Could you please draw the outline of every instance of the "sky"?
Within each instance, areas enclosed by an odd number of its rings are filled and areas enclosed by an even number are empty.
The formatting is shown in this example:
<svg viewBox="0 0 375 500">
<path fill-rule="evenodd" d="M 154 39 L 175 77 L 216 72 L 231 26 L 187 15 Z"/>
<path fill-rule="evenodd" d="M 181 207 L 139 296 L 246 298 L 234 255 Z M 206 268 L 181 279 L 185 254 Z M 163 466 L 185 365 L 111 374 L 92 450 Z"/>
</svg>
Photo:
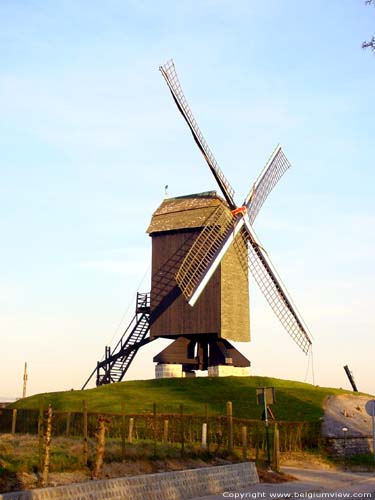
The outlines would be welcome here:
<svg viewBox="0 0 375 500">
<path fill-rule="evenodd" d="M 348 364 L 361 391 L 375 393 L 374 283 L 375 231 L 374 99 L 375 55 L 361 49 L 361 43 L 375 34 L 375 9 L 360 0 L 269 1 L 215 0 L 190 1 L 112 0 L 1 0 L 0 5 L 0 175 L 0 338 L 1 342 L 0 397 L 21 397 L 24 362 L 28 362 L 28 394 L 80 388 L 103 354 L 105 345 L 115 345 L 133 315 L 136 291 L 150 291 L 151 240 L 145 232 L 153 212 L 163 200 L 165 184 L 170 197 L 216 189 L 215 182 L 175 105 L 157 67 L 173 57 L 183 89 L 202 131 L 219 164 L 235 190 L 236 203 L 241 203 L 276 145 L 280 142 L 292 166 L 269 196 L 253 226 L 313 335 L 313 358 L 306 357 L 284 331 L 254 283 L 250 281 L 252 342 L 235 345 L 252 362 L 251 373 L 351 389 L 342 366 Z M 139 351 L 125 379 L 154 378 L 153 358 L 169 341 L 157 341 Z"/>
</svg>

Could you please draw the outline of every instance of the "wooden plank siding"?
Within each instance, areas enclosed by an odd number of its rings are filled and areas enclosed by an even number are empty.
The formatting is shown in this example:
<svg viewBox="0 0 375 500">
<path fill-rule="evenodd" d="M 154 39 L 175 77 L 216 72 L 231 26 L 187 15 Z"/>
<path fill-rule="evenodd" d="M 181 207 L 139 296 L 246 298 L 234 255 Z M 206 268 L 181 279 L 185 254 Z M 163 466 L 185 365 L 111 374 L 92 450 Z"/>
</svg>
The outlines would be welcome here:
<svg viewBox="0 0 375 500">
<path fill-rule="evenodd" d="M 220 267 L 216 270 L 209 283 L 194 307 L 190 306 L 178 288 L 175 279 L 175 275 L 188 249 L 198 234 L 200 230 L 191 230 L 187 231 L 170 231 L 166 233 L 157 233 L 152 235 L 152 277 L 151 300 L 151 324 L 150 337 L 173 337 L 184 335 L 210 333 L 219 335 L 221 328 L 220 301 Z M 170 300 L 165 298 L 169 296 Z"/>
</svg>

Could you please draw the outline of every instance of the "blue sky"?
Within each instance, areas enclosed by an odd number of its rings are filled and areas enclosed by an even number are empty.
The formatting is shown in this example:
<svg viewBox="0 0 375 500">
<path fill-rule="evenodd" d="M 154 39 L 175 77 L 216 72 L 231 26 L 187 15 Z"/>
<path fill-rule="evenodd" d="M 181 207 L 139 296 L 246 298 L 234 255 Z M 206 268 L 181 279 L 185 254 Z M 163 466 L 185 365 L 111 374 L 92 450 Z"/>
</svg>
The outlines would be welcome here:
<svg viewBox="0 0 375 500">
<path fill-rule="evenodd" d="M 375 323 L 373 313 L 375 221 L 374 208 L 374 145 L 373 136 L 375 57 L 359 46 L 375 32 L 375 10 L 359 0 L 272 1 L 106 1 L 3 1 L 0 5 L 0 146 L 2 152 L 0 166 L 0 334 L 2 349 L 0 396 L 20 396 L 24 362 L 29 362 L 29 393 L 80 387 L 108 344 L 117 339 L 133 312 L 132 299 L 138 289 L 149 290 L 150 239 L 145 233 L 152 213 L 163 199 L 164 185 L 168 183 L 170 197 L 217 188 L 174 104 L 157 67 L 170 58 L 174 59 L 186 95 L 208 143 L 241 202 L 277 143 L 281 143 L 292 165 L 263 207 L 254 227 L 314 336 L 314 361 L 315 383 L 326 386 L 349 387 L 342 366 L 349 363 L 360 389 L 375 393 L 373 360 Z M 251 282 L 252 343 L 237 346 L 251 361 L 253 374 L 304 380 L 308 361 L 293 344 Z M 155 342 L 141 351 L 128 374 L 128 379 L 153 377 L 152 358 L 165 344 Z"/>
</svg>

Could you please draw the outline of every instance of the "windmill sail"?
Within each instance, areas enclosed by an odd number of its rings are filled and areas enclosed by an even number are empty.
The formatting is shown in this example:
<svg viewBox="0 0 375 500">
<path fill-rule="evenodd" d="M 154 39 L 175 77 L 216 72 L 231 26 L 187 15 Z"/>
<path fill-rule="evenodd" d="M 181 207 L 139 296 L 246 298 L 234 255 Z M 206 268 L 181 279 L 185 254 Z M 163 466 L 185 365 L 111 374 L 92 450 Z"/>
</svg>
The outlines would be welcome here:
<svg viewBox="0 0 375 500">
<path fill-rule="evenodd" d="M 176 276 L 176 280 L 181 290 L 187 299 L 190 305 L 194 305 L 231 244 L 235 247 L 245 272 L 249 269 L 263 294 L 274 312 L 288 333 L 305 354 L 312 343 L 308 330 L 303 321 L 287 290 L 247 220 L 242 216 L 236 220 L 225 206 L 219 206 L 208 220 L 206 225 L 186 256 Z M 246 244 L 239 243 L 241 237 Z"/>
<path fill-rule="evenodd" d="M 286 288 L 275 269 L 267 254 L 261 245 L 253 230 L 245 218 L 245 230 L 241 233 L 248 243 L 247 263 L 250 271 L 267 301 L 278 318 L 288 333 L 306 355 L 312 342 L 306 326 L 301 316 L 293 302 Z"/>
<path fill-rule="evenodd" d="M 280 145 L 274 150 L 274 151 L 263 170 L 254 184 L 244 202 L 248 210 L 248 215 L 250 223 L 252 225 L 259 211 L 267 197 L 281 177 L 290 166 L 290 164 L 283 152 Z"/>
<path fill-rule="evenodd" d="M 169 88 L 178 108 L 188 125 L 190 129 L 195 141 L 203 155 L 213 174 L 227 202 L 232 209 L 236 207 L 234 200 L 234 191 L 218 165 L 193 115 L 189 105 L 185 97 L 175 69 L 175 66 L 172 59 L 159 68 Z"/>
</svg>

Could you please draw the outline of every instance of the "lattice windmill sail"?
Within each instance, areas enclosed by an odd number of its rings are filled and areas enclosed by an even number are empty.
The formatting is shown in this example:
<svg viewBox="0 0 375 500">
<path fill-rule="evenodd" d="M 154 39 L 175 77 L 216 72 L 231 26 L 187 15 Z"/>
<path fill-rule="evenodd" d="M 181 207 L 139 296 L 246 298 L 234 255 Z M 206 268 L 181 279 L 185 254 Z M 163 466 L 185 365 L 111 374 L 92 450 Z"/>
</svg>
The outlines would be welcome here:
<svg viewBox="0 0 375 500">
<path fill-rule="evenodd" d="M 191 306 L 194 306 L 221 262 L 229 248 L 233 245 L 236 249 L 245 272 L 249 269 L 260 289 L 283 326 L 302 351 L 307 353 L 312 343 L 310 334 L 303 320 L 259 240 L 254 231 L 252 225 L 260 209 L 268 195 L 290 165 L 280 146 L 276 148 L 266 165 L 241 206 L 237 206 L 234 200 L 234 191 L 218 165 L 200 130 L 184 95 L 172 59 L 159 68 L 169 88 L 179 110 L 187 123 L 196 142 L 215 178 L 226 201 L 228 206 L 220 205 L 207 220 L 202 230 L 186 255 L 176 275 L 176 282 Z"/>
</svg>

